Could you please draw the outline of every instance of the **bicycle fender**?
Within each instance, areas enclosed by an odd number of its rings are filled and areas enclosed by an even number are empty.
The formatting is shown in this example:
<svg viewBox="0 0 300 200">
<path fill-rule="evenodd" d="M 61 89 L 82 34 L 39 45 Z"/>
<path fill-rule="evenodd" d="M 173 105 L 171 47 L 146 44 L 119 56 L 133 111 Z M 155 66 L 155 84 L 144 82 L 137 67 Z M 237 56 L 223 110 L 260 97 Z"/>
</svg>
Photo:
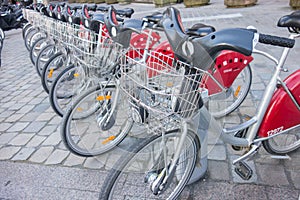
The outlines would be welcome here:
<svg viewBox="0 0 300 200">
<path fill-rule="evenodd" d="M 259 134 L 258 134 L 261 138 L 270 136 L 292 127 L 300 124 L 300 112 L 287 93 L 283 88 L 284 87 L 279 87 L 275 92 L 272 98 L 261 125 L 259 130 Z M 285 79 L 284 82 L 289 89 L 292 94 L 299 105 L 300 101 L 300 70 L 298 70 L 292 74 Z"/>
</svg>

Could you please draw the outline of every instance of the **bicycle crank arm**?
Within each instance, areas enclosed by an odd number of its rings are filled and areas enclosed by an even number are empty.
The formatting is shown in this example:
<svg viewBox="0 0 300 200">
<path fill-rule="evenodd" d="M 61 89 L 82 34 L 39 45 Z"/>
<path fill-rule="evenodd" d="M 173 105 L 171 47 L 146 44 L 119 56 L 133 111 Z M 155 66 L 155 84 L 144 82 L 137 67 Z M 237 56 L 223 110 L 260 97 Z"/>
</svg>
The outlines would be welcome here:
<svg viewBox="0 0 300 200">
<path fill-rule="evenodd" d="M 239 162 L 241 162 L 252 156 L 257 153 L 258 149 L 260 146 L 260 144 L 253 144 L 251 148 L 247 153 L 233 161 L 233 163 L 234 165 L 238 163 Z"/>
</svg>

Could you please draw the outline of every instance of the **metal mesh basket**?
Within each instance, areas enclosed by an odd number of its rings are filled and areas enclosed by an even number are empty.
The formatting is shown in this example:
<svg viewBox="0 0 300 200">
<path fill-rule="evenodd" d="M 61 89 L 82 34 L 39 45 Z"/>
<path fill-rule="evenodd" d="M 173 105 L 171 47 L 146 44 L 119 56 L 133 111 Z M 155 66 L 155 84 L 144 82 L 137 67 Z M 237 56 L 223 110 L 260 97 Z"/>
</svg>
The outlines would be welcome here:
<svg viewBox="0 0 300 200">
<path fill-rule="evenodd" d="M 43 19 L 42 20 L 43 23 L 40 25 L 40 29 L 46 33 L 51 37 L 55 37 L 53 36 L 57 33 L 56 26 L 56 22 L 57 24 L 56 20 L 46 16 L 42 16 Z"/>
<path fill-rule="evenodd" d="M 34 26 L 38 26 L 40 25 L 40 21 L 39 20 L 41 16 L 41 14 L 40 13 L 33 10 L 25 9 L 25 11 L 24 11 L 26 14 L 25 13 L 27 21 Z"/>
<path fill-rule="evenodd" d="M 178 121 L 184 119 L 192 118 L 199 109 L 202 104 L 201 94 L 200 89 L 205 86 L 201 82 L 202 76 L 208 72 L 195 68 L 193 68 L 186 64 L 166 55 L 157 52 L 152 51 L 147 54 L 147 61 L 133 59 L 126 55 L 121 61 L 121 72 L 122 74 L 120 86 L 130 99 L 133 108 L 138 110 L 140 119 L 137 121 L 146 122 L 154 122 L 155 121 L 162 126 Z M 161 126 L 155 125 L 157 127 Z"/>
<path fill-rule="evenodd" d="M 109 36 L 105 26 L 101 23 L 100 28 L 98 33 L 85 28 L 83 26 L 79 27 L 74 27 L 73 36 L 73 47 L 77 53 L 73 54 L 76 58 L 76 59 L 86 66 L 91 67 L 98 68 L 100 73 L 102 72 L 105 73 L 109 73 L 111 67 L 115 65 L 119 58 L 122 54 L 123 48 L 120 44 L 113 42 Z"/>
</svg>

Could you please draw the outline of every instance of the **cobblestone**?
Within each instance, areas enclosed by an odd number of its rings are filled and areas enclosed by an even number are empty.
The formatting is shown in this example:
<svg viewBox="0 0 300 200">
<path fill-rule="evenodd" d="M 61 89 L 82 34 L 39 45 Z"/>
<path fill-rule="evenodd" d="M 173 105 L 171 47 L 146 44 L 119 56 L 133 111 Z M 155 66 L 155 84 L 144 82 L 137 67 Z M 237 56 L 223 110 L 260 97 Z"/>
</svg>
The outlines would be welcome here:
<svg viewBox="0 0 300 200">
<path fill-rule="evenodd" d="M 30 132 L 34 133 L 38 132 L 45 126 L 46 122 L 42 122 L 34 121 L 30 123 L 26 128 L 25 130 L 24 128 L 24 132 Z"/>
<path fill-rule="evenodd" d="M 45 163 L 47 166 L 47 164 L 49 165 L 54 164 L 58 164 L 62 163 L 62 161 L 71 153 L 68 151 L 57 149 L 56 150 L 55 149 L 53 153 L 52 151 L 52 153 L 48 158 Z"/>
<path fill-rule="evenodd" d="M 14 132 L 10 132 L 12 133 L 4 133 L 0 135 L 0 144 L 7 144 L 11 139 L 15 137 L 18 133 Z"/>
<path fill-rule="evenodd" d="M 61 140 L 61 137 L 59 132 L 55 132 L 51 134 L 42 144 L 42 145 L 47 146 L 45 145 L 50 145 L 54 146 L 59 144 Z"/>
<path fill-rule="evenodd" d="M 33 134 L 26 134 L 20 133 L 22 134 L 19 134 L 8 143 L 11 145 L 17 146 L 26 145 L 29 140 L 35 135 Z"/>
<path fill-rule="evenodd" d="M 8 132 L 16 132 L 21 131 L 30 123 L 28 122 L 17 122 L 6 131 Z"/>
<path fill-rule="evenodd" d="M 19 114 L 15 113 L 9 117 L 4 121 L 9 122 L 13 122 L 17 121 L 23 117 L 25 115 L 23 114 Z"/>
<path fill-rule="evenodd" d="M 23 148 L 10 160 L 19 161 L 24 161 L 28 159 L 32 154 L 35 150 L 35 148 L 31 147 L 29 148 Z"/>
<path fill-rule="evenodd" d="M 57 125 L 57 124 L 53 125 L 48 125 L 43 128 L 38 134 L 41 135 L 48 136 L 55 132 L 56 131 L 58 126 Z"/>
<path fill-rule="evenodd" d="M 34 105 L 26 105 L 24 106 L 19 110 L 15 113 L 29 113 L 34 107 Z"/>
<path fill-rule="evenodd" d="M 32 162 L 41 163 L 43 163 L 50 155 L 54 149 L 54 147 L 52 146 L 48 146 L 46 147 L 42 147 L 37 150 L 30 158 L 29 160 Z"/>
<path fill-rule="evenodd" d="M 36 147 L 40 145 L 46 138 L 47 137 L 43 136 L 36 135 L 27 143 L 26 147 Z"/>
<path fill-rule="evenodd" d="M 45 112 L 47 113 L 43 113 L 39 116 L 38 116 L 36 120 L 39 121 L 49 121 L 55 116 L 57 116 L 52 112 L 53 113 L 49 113 Z"/>
<path fill-rule="evenodd" d="M 21 147 L 9 146 L 5 146 L 7 147 L 2 147 L 0 150 L 0 160 L 6 160 L 12 158 L 14 155 L 15 154 L 21 149 Z"/>
<path fill-rule="evenodd" d="M 96 157 L 89 157 L 91 158 L 86 158 L 86 159 L 83 166 L 89 168 L 96 169 L 100 169 L 100 168 L 104 167 L 104 163 Z"/>
<path fill-rule="evenodd" d="M 6 130 L 13 125 L 11 124 L 13 123 L 1 123 L 0 126 L 0 132 L 2 132 Z"/>
<path fill-rule="evenodd" d="M 64 163 L 64 165 L 69 166 L 75 166 L 82 165 L 86 158 L 84 157 L 78 156 L 71 153 L 67 158 Z"/>
</svg>

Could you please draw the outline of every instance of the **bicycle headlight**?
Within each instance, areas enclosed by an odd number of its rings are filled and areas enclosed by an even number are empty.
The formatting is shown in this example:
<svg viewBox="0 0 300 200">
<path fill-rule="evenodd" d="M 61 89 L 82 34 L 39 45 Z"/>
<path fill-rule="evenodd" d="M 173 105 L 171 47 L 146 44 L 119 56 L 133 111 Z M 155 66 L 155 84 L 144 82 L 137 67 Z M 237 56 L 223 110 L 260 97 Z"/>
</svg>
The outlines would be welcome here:
<svg viewBox="0 0 300 200">
<path fill-rule="evenodd" d="M 116 37 L 117 35 L 117 31 L 115 27 L 112 27 L 111 29 L 111 33 L 113 37 Z"/>
<path fill-rule="evenodd" d="M 84 20 L 86 21 L 84 22 L 86 27 L 89 27 L 89 21 L 88 20 Z"/>
<path fill-rule="evenodd" d="M 69 15 L 68 20 L 71 24 L 72 22 L 72 17 L 70 16 Z"/>
</svg>

